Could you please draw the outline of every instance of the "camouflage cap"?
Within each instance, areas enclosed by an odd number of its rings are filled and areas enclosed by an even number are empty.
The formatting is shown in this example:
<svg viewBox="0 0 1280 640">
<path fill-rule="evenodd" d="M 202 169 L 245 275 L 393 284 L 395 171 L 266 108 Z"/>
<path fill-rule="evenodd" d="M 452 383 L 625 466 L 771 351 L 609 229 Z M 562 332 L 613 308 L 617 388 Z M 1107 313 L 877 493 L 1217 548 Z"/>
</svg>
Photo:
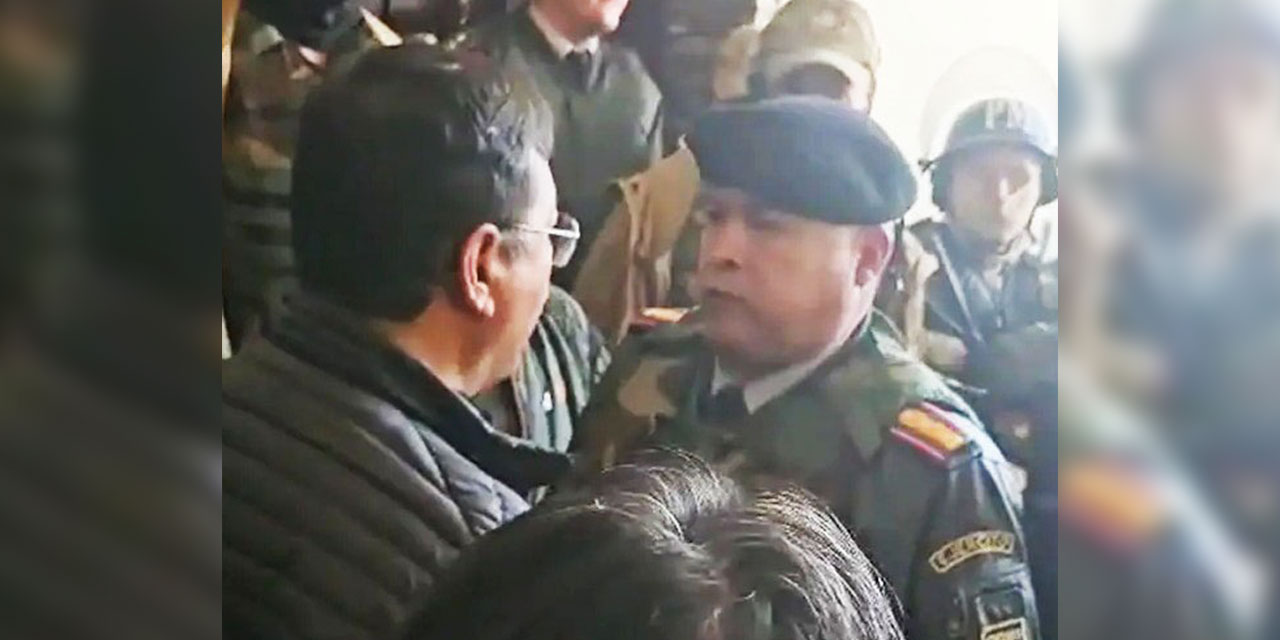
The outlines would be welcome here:
<svg viewBox="0 0 1280 640">
<path fill-rule="evenodd" d="M 831 66 L 851 78 L 855 77 L 857 65 L 865 66 L 874 78 L 881 59 L 880 50 L 869 14 L 860 4 L 851 0 L 793 0 L 776 14 L 761 33 L 760 46 L 755 65 L 766 82 L 774 82 L 790 71 L 807 64 L 823 64 Z"/>
<path fill-rule="evenodd" d="M 788 96 L 751 103 L 732 104 L 712 109 L 699 118 L 687 142 L 696 159 L 702 181 L 713 186 L 740 189 L 769 206 L 796 215 L 840 225 L 875 225 L 901 218 L 916 199 L 916 183 L 910 167 L 888 134 L 865 114 L 832 99 L 812 96 Z"/>
</svg>

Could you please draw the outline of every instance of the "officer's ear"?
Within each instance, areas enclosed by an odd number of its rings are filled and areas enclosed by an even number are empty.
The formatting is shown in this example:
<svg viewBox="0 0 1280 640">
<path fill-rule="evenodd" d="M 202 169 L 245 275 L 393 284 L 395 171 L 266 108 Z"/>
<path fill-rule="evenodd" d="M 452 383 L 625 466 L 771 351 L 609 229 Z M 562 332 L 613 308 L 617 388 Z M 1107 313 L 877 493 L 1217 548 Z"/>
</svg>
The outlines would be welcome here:
<svg viewBox="0 0 1280 640">
<path fill-rule="evenodd" d="M 505 269 L 506 264 L 503 259 L 501 230 L 490 222 L 479 226 L 468 235 L 459 248 L 456 281 L 459 302 L 467 310 L 485 318 L 491 318 L 496 313 L 496 299 L 494 293 L 495 281 Z"/>
<path fill-rule="evenodd" d="M 893 250 L 893 235 L 891 223 L 879 225 L 857 227 L 854 239 L 855 261 L 854 279 L 857 286 L 875 286 L 887 266 Z"/>
</svg>

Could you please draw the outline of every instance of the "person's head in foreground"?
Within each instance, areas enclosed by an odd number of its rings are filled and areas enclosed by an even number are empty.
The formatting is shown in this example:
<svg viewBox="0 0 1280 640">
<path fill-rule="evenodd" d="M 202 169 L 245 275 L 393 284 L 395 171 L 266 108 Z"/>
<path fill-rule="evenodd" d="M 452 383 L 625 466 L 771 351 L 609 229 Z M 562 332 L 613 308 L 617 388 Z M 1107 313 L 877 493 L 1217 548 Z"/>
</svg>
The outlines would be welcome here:
<svg viewBox="0 0 1280 640">
<path fill-rule="evenodd" d="M 1057 166 L 1049 125 L 1032 105 L 1016 99 L 993 98 L 977 102 L 961 112 L 951 127 L 944 152 L 931 165 L 933 173 L 933 200 L 972 247 L 998 252 L 1028 230 L 1037 208 L 1057 199 Z"/>
<path fill-rule="evenodd" d="M 577 239 L 576 223 L 556 210 L 556 188 L 549 169 L 550 124 L 544 103 L 480 54 L 446 52 L 423 43 L 371 51 L 348 73 L 325 83 L 308 101 L 303 111 L 293 182 L 293 235 L 302 290 L 372 322 L 393 344 L 423 363 L 452 390 L 470 395 L 511 374 L 547 300 L 551 268 L 567 263 Z"/>
<path fill-rule="evenodd" d="M 701 225 L 699 260 L 694 280 L 703 332 L 714 347 L 719 362 L 736 377 L 747 380 L 776 369 L 821 357 L 834 345 L 843 344 L 866 319 L 894 247 L 891 222 L 901 217 L 915 200 L 916 184 L 906 160 L 885 132 L 867 116 L 831 99 L 812 97 L 783 97 L 746 105 L 735 105 L 714 109 L 700 119 L 687 140 L 700 168 L 702 184 L 694 220 Z"/>
<path fill-rule="evenodd" d="M 459 559 L 409 626 L 406 640 L 847 640 L 896 640 L 902 637 L 885 583 L 847 532 L 816 500 L 796 489 L 761 490 L 740 486 L 691 455 L 650 450 L 546 501 L 525 516 L 485 538 Z"/>
</svg>

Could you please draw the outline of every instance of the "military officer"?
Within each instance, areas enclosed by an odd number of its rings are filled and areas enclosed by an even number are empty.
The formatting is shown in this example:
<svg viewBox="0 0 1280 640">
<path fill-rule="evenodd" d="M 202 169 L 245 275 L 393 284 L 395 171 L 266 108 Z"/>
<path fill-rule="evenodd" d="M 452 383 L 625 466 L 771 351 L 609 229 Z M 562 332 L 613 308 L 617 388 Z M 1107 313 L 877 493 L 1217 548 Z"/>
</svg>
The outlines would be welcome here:
<svg viewBox="0 0 1280 640">
<path fill-rule="evenodd" d="M 646 171 L 617 181 L 620 198 L 597 240 L 589 249 L 572 291 L 593 321 L 610 340 L 619 341 L 633 325 L 648 323 L 647 307 L 686 307 L 690 305 L 689 278 L 696 266 L 697 233 L 687 228 L 699 182 L 697 159 L 685 144 Z M 720 95 L 725 99 L 757 99 L 785 95 L 820 95 L 839 100 L 857 110 L 868 111 L 873 101 L 881 53 L 870 16 L 862 6 L 851 0 L 793 0 L 775 15 L 758 36 L 745 79 L 727 84 L 742 84 L 748 95 Z"/>
<path fill-rule="evenodd" d="M 935 369 L 954 376 L 1007 452 L 1025 465 L 1036 420 L 1051 420 L 1057 406 L 1040 406 L 1051 396 L 1056 397 L 1057 311 L 1057 274 L 1052 216 L 1038 208 L 1057 199 L 1057 172 L 1049 126 L 1034 108 L 1019 100 L 997 98 L 979 101 L 960 113 L 950 130 L 944 152 L 928 164 L 933 180 L 932 198 L 943 218 L 919 223 L 910 228 L 892 278 L 881 293 L 880 306 L 900 325 L 908 347 Z"/>
<path fill-rule="evenodd" d="M 787 97 L 714 109 L 699 120 L 689 138 L 702 175 L 699 260 L 694 282 L 703 305 L 684 321 L 627 339 L 585 413 L 578 443 L 590 467 L 607 467 L 629 450 L 652 444 L 690 449 L 743 476 L 797 481 L 822 497 L 859 537 L 904 604 L 909 638 L 1037 639 L 1038 624 L 1015 495 L 1008 483 L 1007 462 L 982 429 L 970 408 L 934 373 L 904 350 L 892 326 L 871 305 L 893 247 L 891 226 L 914 202 L 916 189 L 909 165 L 881 128 L 864 115 L 834 100 L 814 97 Z"/>
<path fill-rule="evenodd" d="M 611 206 L 607 191 L 612 180 L 643 170 L 662 157 L 661 94 L 635 53 L 603 38 L 617 29 L 630 0 L 534 0 L 466 34 L 460 46 L 484 48 L 514 75 L 530 78 L 551 108 L 555 122 L 555 144 L 552 163 L 563 209 L 582 222 L 583 246 L 590 246 Z M 556 284 L 570 284 L 580 261 L 576 261 L 556 276 Z"/>
</svg>

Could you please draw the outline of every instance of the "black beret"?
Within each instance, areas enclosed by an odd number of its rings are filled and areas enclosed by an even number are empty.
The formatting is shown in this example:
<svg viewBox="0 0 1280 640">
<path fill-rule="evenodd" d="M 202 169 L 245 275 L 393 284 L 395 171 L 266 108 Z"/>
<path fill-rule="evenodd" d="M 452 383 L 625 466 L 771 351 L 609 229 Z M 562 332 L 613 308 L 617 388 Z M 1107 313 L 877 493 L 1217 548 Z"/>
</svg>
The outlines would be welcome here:
<svg viewBox="0 0 1280 640">
<path fill-rule="evenodd" d="M 778 210 L 836 224 L 875 225 L 900 218 L 915 202 L 917 188 L 911 167 L 884 130 L 864 114 L 828 97 L 788 96 L 747 104 L 741 103 L 712 108 L 697 120 L 687 142 L 697 161 L 702 180 L 713 186 L 739 189 Z"/>
</svg>

